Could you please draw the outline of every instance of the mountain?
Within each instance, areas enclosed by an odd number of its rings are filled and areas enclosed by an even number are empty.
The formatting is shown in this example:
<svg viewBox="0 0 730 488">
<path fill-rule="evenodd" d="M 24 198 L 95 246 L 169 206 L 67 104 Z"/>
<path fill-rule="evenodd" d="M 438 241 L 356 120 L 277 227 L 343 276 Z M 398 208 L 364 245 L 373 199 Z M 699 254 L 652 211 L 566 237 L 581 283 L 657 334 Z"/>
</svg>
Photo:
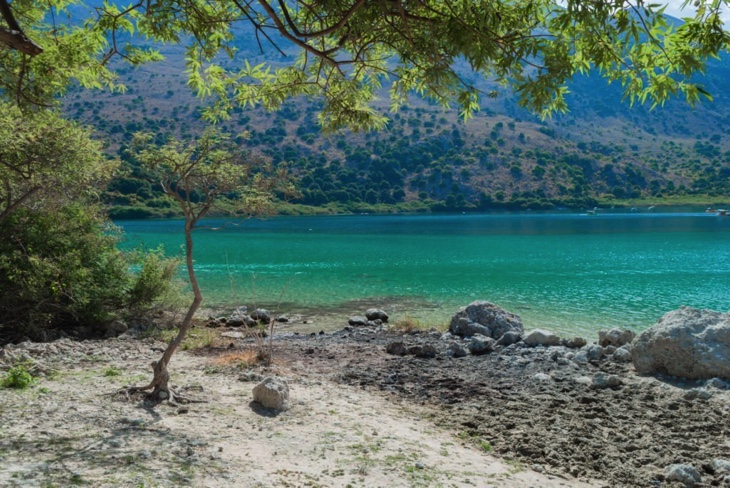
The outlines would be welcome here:
<svg viewBox="0 0 730 488">
<path fill-rule="evenodd" d="M 693 108 L 679 99 L 653 110 L 621 101 L 621 87 L 610 85 L 596 75 L 576 77 L 570 85 L 569 112 L 544 121 L 518 107 L 514 95 L 502 89 L 496 99 L 485 99 L 480 113 L 466 123 L 459 119 L 455 109 L 446 111 L 416 97 L 398 113 L 393 114 L 386 129 L 377 133 L 352 133 L 347 131 L 327 136 L 321 134 L 316 121 L 318 102 L 305 99 L 289 100 L 280 111 L 270 113 L 260 108 L 234 111 L 232 119 L 221 124 L 223 129 L 234 134 L 246 129 L 252 135 L 246 144 L 276 161 L 291 161 L 303 194 L 295 203 L 322 208 L 326 211 L 384 211 L 394 208 L 403 210 L 542 209 L 564 206 L 583 208 L 598 205 L 633 205 L 638 201 L 655 203 L 685 202 L 706 203 L 727 201 L 730 194 L 730 144 L 726 136 L 730 130 L 730 59 L 712 61 L 701 81 L 714 97 L 714 102 L 704 102 Z M 129 172 L 111 183 L 106 198 L 115 217 L 139 217 L 169 215 L 174 210 L 131 161 L 126 161 L 125 146 L 136 130 L 157 132 L 160 142 L 171 135 L 188 139 L 201 130 L 200 107 L 205 102 L 195 98 L 187 87 L 182 50 L 168 47 L 165 61 L 135 69 L 121 66 L 118 73 L 129 89 L 124 94 L 71 90 L 63 104 L 69 116 L 91 126 L 109 142 L 109 151 L 122 157 Z M 293 61 L 293 49 L 286 58 L 268 45 L 262 55 L 253 32 L 243 32 L 237 38 L 238 57 L 233 63 L 248 58 L 252 64 L 265 61 L 283 64 Z M 387 111 L 386 93 L 378 104 Z"/>
</svg>

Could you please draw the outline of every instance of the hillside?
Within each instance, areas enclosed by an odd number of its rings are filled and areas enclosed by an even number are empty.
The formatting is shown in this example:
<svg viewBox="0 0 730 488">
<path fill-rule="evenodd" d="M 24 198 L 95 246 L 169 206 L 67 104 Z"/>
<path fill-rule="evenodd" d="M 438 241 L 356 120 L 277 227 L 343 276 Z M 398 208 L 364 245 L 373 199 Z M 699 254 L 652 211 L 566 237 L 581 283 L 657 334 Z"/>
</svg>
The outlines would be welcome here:
<svg viewBox="0 0 730 488">
<path fill-rule="evenodd" d="M 448 211 L 501 208 L 514 209 L 545 209 L 557 206 L 584 207 L 670 202 L 721 203 L 730 193 L 730 144 L 726 140 L 730 111 L 728 100 L 730 63 L 725 59 L 711 63 L 703 82 L 716 99 L 693 108 L 678 99 L 654 110 L 621 102 L 620 87 L 610 86 L 596 75 L 576 78 L 570 86 L 570 111 L 545 122 L 519 108 L 511 94 L 502 90 L 496 99 L 485 99 L 481 112 L 467 122 L 460 120 L 455 110 L 445 110 L 414 97 L 409 106 L 392 115 L 388 127 L 379 133 L 321 134 L 316 118 L 318 101 L 299 99 L 288 101 L 280 111 L 271 113 L 260 108 L 235 111 L 232 118 L 220 126 L 233 134 L 246 130 L 252 135 L 245 144 L 277 161 L 289 161 L 300 182 L 301 197 L 293 202 L 322 208 L 326 211 L 386 211 L 390 209 Z M 160 142 L 171 135 L 188 139 L 201 130 L 200 108 L 206 101 L 195 98 L 186 85 L 182 52 L 168 47 L 166 61 L 136 69 L 120 68 L 119 75 L 128 88 L 126 94 L 72 90 L 64 102 L 68 115 L 95 128 L 100 136 L 110 141 L 109 152 L 121 156 L 128 171 L 112 183 L 105 198 L 113 207 L 112 216 L 129 218 L 169 215 L 174 211 L 125 154 L 125 145 L 136 130 L 157 132 Z M 238 60 L 290 62 L 270 47 L 262 55 L 252 34 L 243 32 L 238 39 Z M 382 109 L 387 111 L 387 94 L 383 92 Z"/>
</svg>

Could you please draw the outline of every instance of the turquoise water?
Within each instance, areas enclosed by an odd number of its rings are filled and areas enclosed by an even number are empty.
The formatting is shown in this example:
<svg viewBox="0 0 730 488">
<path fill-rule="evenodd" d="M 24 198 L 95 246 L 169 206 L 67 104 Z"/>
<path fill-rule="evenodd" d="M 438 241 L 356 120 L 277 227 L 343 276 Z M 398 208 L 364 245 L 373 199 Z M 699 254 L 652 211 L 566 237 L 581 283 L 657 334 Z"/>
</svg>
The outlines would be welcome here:
<svg viewBox="0 0 730 488">
<path fill-rule="evenodd" d="M 528 214 L 284 217 L 236 222 L 212 219 L 194 233 L 196 263 L 207 306 L 262 305 L 287 313 L 310 313 L 317 311 L 340 323 L 371 306 L 382 306 L 397 318 L 406 314 L 431 323 L 445 322 L 459 307 L 478 299 L 488 300 L 520 315 L 527 328 L 542 327 L 565 333 L 587 333 L 608 326 L 630 327 L 639 330 L 651 325 L 666 312 L 683 305 L 727 311 L 730 307 L 730 219 L 703 213 L 640 213 L 585 215 L 567 214 Z M 180 252 L 183 241 L 181 220 L 117 222 L 125 231 L 127 247 L 164 245 L 170 254 Z"/>
</svg>

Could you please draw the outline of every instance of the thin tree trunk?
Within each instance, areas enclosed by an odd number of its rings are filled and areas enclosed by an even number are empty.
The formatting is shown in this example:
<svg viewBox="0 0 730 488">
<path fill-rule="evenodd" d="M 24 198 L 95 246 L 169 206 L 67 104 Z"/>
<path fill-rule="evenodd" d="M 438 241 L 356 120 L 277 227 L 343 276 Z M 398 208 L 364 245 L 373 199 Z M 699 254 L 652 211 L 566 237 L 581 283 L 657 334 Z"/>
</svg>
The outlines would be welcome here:
<svg viewBox="0 0 730 488">
<path fill-rule="evenodd" d="M 192 232 L 195 224 L 194 220 L 187 217 L 185 227 L 186 255 L 186 265 L 191 286 L 194 294 L 194 298 L 180 327 L 177 335 L 169 344 L 165 350 L 160 360 L 152 364 L 154 374 L 153 379 L 149 386 L 144 389 L 154 388 L 151 396 L 156 399 L 163 400 L 167 399 L 174 400 L 174 396 L 169 387 L 169 374 L 167 368 L 170 360 L 174 353 L 185 338 L 192 324 L 194 316 L 202 301 L 202 296 L 194 270 L 193 259 L 193 245 Z"/>
</svg>

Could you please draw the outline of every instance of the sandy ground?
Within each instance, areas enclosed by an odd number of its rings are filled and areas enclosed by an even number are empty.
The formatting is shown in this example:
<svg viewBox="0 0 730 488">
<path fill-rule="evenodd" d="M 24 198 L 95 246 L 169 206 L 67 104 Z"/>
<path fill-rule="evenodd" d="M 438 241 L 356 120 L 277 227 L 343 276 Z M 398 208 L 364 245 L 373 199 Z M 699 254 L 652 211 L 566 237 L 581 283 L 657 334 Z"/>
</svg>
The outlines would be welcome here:
<svg viewBox="0 0 730 488">
<path fill-rule="evenodd" d="M 432 407 L 391 399 L 377 391 L 333 381 L 333 375 L 312 370 L 298 358 L 284 355 L 277 366 L 241 377 L 240 370 L 220 363 L 213 355 L 202 356 L 180 351 L 171 361 L 172 381 L 188 396 L 207 401 L 184 406 L 156 405 L 111 394 L 124 386 L 147 383 L 151 375 L 149 363 L 159 357 L 162 344 L 149 340 L 116 340 L 76 342 L 66 340 L 48 344 L 26 344 L 0 352 L 0 359 L 6 365 L 23 360 L 44 377 L 26 390 L 0 389 L 0 486 L 180 487 L 520 487 L 599 486 L 598 482 L 536 472 L 523 462 L 500 459 L 487 452 L 492 446 L 477 444 L 444 427 Z M 279 414 L 262 409 L 251 401 L 257 374 L 284 376 L 290 384 L 292 408 Z"/>
</svg>

